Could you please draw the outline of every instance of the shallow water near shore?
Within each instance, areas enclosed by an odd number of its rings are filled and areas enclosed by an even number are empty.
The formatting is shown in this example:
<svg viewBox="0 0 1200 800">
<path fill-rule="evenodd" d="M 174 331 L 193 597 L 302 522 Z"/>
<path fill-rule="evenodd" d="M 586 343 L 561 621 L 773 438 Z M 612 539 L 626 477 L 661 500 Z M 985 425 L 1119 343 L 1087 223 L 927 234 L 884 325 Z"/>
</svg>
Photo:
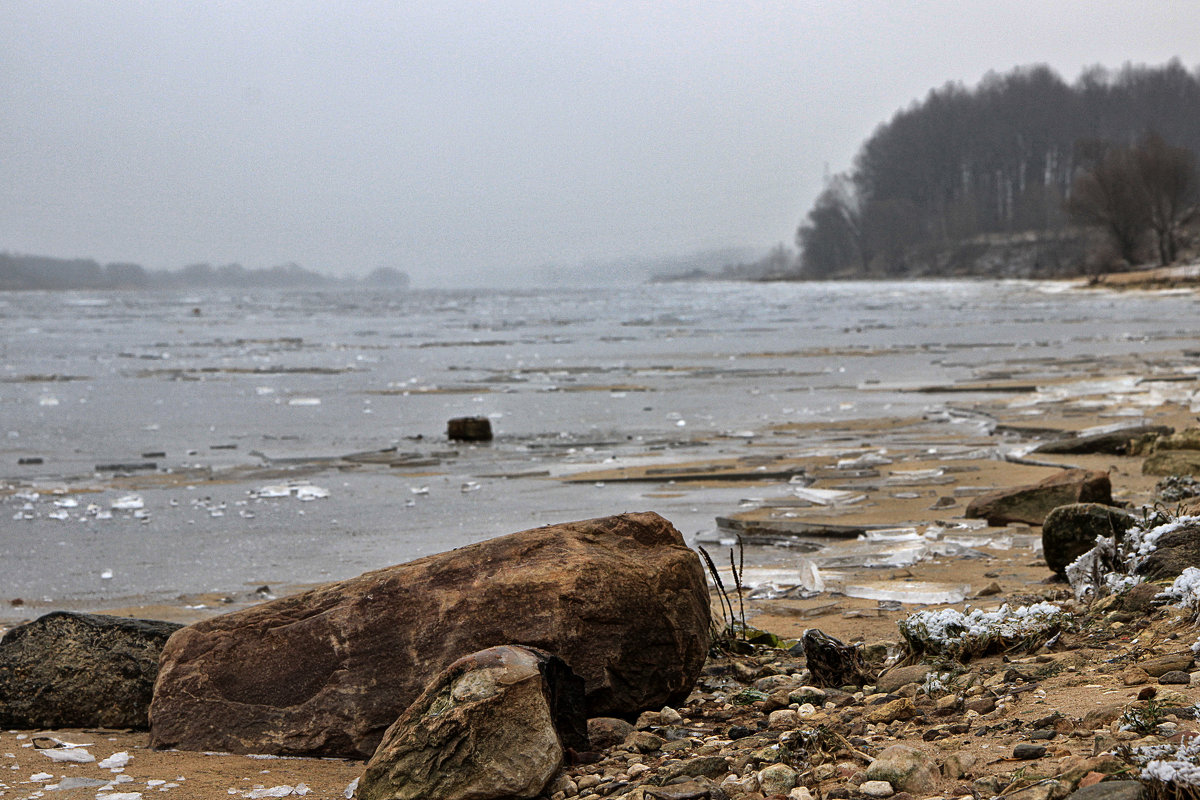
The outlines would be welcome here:
<svg viewBox="0 0 1200 800">
<path fill-rule="evenodd" d="M 716 519 L 758 501 L 795 497 L 788 458 L 860 458 L 864 452 L 937 443 L 945 457 L 989 447 L 972 404 L 999 402 L 1033 427 L 1046 407 L 1095 405 L 1094 425 L 1133 420 L 1167 400 L 1190 407 L 1200 364 L 1193 295 L 1067 291 L 1064 284 L 913 282 L 761 285 L 705 284 L 584 291 L 355 293 L 0 293 L 0 587 L 0 622 L 21 619 L 51 608 L 105 608 L 172 601 L 206 593 L 238 604 L 296 585 L 339 578 L 541 524 L 639 510 L 661 512 L 689 538 L 718 536 Z M 446 420 L 467 415 L 489 416 L 497 439 L 482 446 L 447 441 Z M 723 477 L 672 469 L 672 464 L 737 462 Z M 754 554 L 770 564 L 795 557 L 784 550 Z M 896 474 L 896 484 L 930 477 Z"/>
</svg>

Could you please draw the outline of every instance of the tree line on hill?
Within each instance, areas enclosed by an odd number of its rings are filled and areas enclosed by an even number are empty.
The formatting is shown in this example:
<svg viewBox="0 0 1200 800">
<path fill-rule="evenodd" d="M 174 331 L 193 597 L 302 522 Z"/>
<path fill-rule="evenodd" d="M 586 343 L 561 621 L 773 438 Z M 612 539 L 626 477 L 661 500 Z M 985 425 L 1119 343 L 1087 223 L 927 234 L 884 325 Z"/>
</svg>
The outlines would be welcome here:
<svg viewBox="0 0 1200 800">
<path fill-rule="evenodd" d="M 1032 249 L 1027 271 L 1042 275 L 1085 267 L 1095 272 L 1152 259 L 1168 264 L 1178 256 L 1196 212 L 1198 189 L 1195 153 L 1200 152 L 1200 71 L 1192 75 L 1176 60 L 1161 67 L 1127 66 L 1115 72 L 1092 67 L 1070 85 L 1045 65 L 1020 68 L 1004 75 L 990 74 L 973 90 L 956 83 L 943 86 L 879 126 L 860 148 L 851 170 L 831 177 L 796 232 L 799 255 L 792 267 L 791 277 L 814 278 L 934 274 L 978 268 L 980 261 L 954 261 L 953 251 L 1012 243 Z"/>
<path fill-rule="evenodd" d="M 60 290 L 218 288 L 315 288 L 353 284 L 384 288 L 408 288 L 408 275 L 393 267 L 379 267 L 360 280 L 328 277 L 291 263 L 265 268 L 246 268 L 236 263 L 214 267 L 206 263 L 191 264 L 178 270 L 148 270 L 135 263 L 111 263 L 102 265 L 93 259 L 67 259 L 0 252 L 0 290 Z"/>
</svg>

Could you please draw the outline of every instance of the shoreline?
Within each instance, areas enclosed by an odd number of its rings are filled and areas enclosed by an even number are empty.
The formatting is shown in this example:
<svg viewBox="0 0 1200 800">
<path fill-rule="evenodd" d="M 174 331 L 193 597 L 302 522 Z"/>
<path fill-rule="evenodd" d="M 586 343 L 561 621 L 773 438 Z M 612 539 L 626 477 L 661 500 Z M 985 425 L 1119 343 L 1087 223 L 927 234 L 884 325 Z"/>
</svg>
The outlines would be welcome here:
<svg viewBox="0 0 1200 800">
<path fill-rule="evenodd" d="M 758 436 L 741 456 L 645 463 L 622 468 L 630 482 L 647 481 L 647 495 L 728 490 L 744 495 L 776 494 L 744 503 L 734 516 L 768 525 L 804 523 L 881 528 L 882 539 L 851 537 L 828 542 L 823 551 L 803 551 L 820 537 L 794 536 L 790 547 L 749 546 L 745 604 L 746 623 L 784 638 L 799 638 L 807 628 L 817 628 L 844 641 L 870 645 L 898 640 L 897 621 L 919 609 L 1028 604 L 1069 595 L 1041 560 L 1037 528 L 1026 525 L 993 527 L 961 517 L 967 501 L 987 489 L 1025 484 L 1067 465 L 1103 469 L 1111 473 L 1115 499 L 1132 506 L 1150 501 L 1155 480 L 1140 473 L 1140 457 L 1111 455 L 1002 457 L 1027 450 L 1030 432 L 1045 440 L 1055 431 L 1070 435 L 1106 422 L 1183 425 L 1196 419 L 1190 408 L 1173 404 L 1141 409 L 1135 421 L 1122 401 L 1100 410 L 1056 402 L 1035 417 L 1008 405 L 1014 394 L 988 394 L 959 411 L 988 424 L 966 430 L 941 418 L 889 418 L 781 427 L 788 437 L 821 434 L 825 442 L 793 457 L 758 452 Z M 12 776 L 0 777 L 0 796 L 35 797 L 48 785 L 65 785 L 63 797 L 90 796 L 103 781 L 121 781 L 96 797 L 141 794 L 187 800 L 216 797 L 303 796 L 338 799 L 364 768 L 360 762 L 323 758 L 278 758 L 150 750 L 146 732 L 58 730 L 0 733 L 0 752 L 11 755 Z M 1043 680 L 1039 702 L 1051 709 L 1096 704 L 1096 691 L 1128 702 L 1138 690 L 1124 688 L 1117 673 L 1093 674 L 1072 653 L 1072 666 L 1059 681 Z M 238 607 L 212 595 L 181 599 L 178 605 L 130 606 L 103 612 L 188 622 Z M 975 781 L 1012 773 L 1010 764 L 989 754 L 988 747 L 1011 748 L 1013 739 L 999 735 L 1006 745 L 991 739 L 953 739 L 956 752 L 973 754 Z M 53 764 L 30 746 L 36 736 L 89 745 L 97 764 Z M 910 743 L 945 758 L 951 739 L 932 746 L 922 740 L 923 728 L 907 728 L 880 734 L 869 741 Z M 869 567 L 848 563 L 868 552 L 885 559 L 916 544 L 933 548 L 888 565 Z M 800 559 L 828 563 L 818 568 L 826 583 L 822 591 L 804 591 Z M 933 596 L 947 587 L 962 589 L 956 602 L 904 602 L 904 591 Z M 579 788 L 588 774 L 605 774 L 607 759 L 598 767 L 569 767 L 578 796 L 600 796 Z M 587 483 L 615 480 L 613 472 L 573 471 L 570 479 Z M 1055 750 L 1058 760 L 1077 758 L 1091 750 L 1068 741 Z M 100 768 L 98 761 L 121 752 L 130 756 L 126 767 Z M 708 545 L 722 563 L 728 542 L 720 533 Z M 649 753 L 633 763 L 673 763 L 669 755 Z M 898 591 L 899 602 L 852 588 Z M 1001 720 L 1030 710 L 1014 702 L 1014 710 L 989 713 Z M 980 659 L 975 669 L 1003 669 L 999 659 Z M 754 474 L 766 465 L 772 469 L 768 480 Z M 789 484 L 785 474 L 805 475 L 807 479 Z M 756 705 L 736 714 L 763 714 Z M 1039 665 L 1032 656 L 1016 662 Z M 262 599 L 244 596 L 245 606 Z M 1186 690 L 1200 700 L 1200 690 Z"/>
</svg>

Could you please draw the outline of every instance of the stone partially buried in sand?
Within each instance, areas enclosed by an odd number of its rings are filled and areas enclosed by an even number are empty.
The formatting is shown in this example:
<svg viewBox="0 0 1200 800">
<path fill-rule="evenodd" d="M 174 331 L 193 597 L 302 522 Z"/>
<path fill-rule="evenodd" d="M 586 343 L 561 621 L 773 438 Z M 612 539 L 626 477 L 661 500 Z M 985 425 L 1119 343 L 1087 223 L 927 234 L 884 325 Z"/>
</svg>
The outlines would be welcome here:
<svg viewBox="0 0 1200 800">
<path fill-rule="evenodd" d="M 986 519 L 989 525 L 1003 526 L 1013 522 L 1041 525 L 1051 511 L 1060 506 L 1078 503 L 1096 503 L 1111 505 L 1112 500 L 1110 479 L 1106 472 L 1091 470 L 1069 469 L 1058 472 L 1035 484 L 996 490 L 975 498 L 968 506 L 965 517 Z"/>
<path fill-rule="evenodd" d="M 21 729 L 69 727 L 145 728 L 161 651 L 169 636 L 181 627 L 176 623 L 67 612 L 53 612 L 9 631 L 0 641 L 0 728 Z"/>
<path fill-rule="evenodd" d="M 491 800 L 501 798 L 530 798 L 540 794 L 563 764 L 565 746 L 586 747 L 582 683 L 557 657 L 520 647 L 498 646 L 461 658 L 443 671 L 389 729 L 366 768 L 355 795 L 358 800 Z"/>
<path fill-rule="evenodd" d="M 653 513 L 622 515 L 528 530 L 382 570 L 192 625 L 176 633 L 165 650 L 151 711 L 151 742 L 156 747 L 248 753 L 371 756 L 383 733 L 442 669 L 465 655 L 500 644 L 523 644 L 560 656 L 584 681 L 589 716 L 630 717 L 642 710 L 677 704 L 686 699 L 703 665 L 708 647 L 709 608 L 707 583 L 697 555 L 668 521 Z"/>
</svg>

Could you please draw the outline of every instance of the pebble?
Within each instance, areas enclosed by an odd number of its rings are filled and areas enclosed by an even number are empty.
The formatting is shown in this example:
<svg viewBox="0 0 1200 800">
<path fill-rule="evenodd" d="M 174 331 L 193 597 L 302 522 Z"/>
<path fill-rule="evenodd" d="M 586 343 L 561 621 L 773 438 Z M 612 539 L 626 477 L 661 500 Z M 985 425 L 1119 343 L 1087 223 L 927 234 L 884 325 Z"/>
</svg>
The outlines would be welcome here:
<svg viewBox="0 0 1200 800">
<path fill-rule="evenodd" d="M 887 781 L 879 780 L 864 781 L 858 788 L 859 792 L 869 797 L 880 798 L 885 798 L 894 795 L 895 791 L 891 784 Z"/>
</svg>

